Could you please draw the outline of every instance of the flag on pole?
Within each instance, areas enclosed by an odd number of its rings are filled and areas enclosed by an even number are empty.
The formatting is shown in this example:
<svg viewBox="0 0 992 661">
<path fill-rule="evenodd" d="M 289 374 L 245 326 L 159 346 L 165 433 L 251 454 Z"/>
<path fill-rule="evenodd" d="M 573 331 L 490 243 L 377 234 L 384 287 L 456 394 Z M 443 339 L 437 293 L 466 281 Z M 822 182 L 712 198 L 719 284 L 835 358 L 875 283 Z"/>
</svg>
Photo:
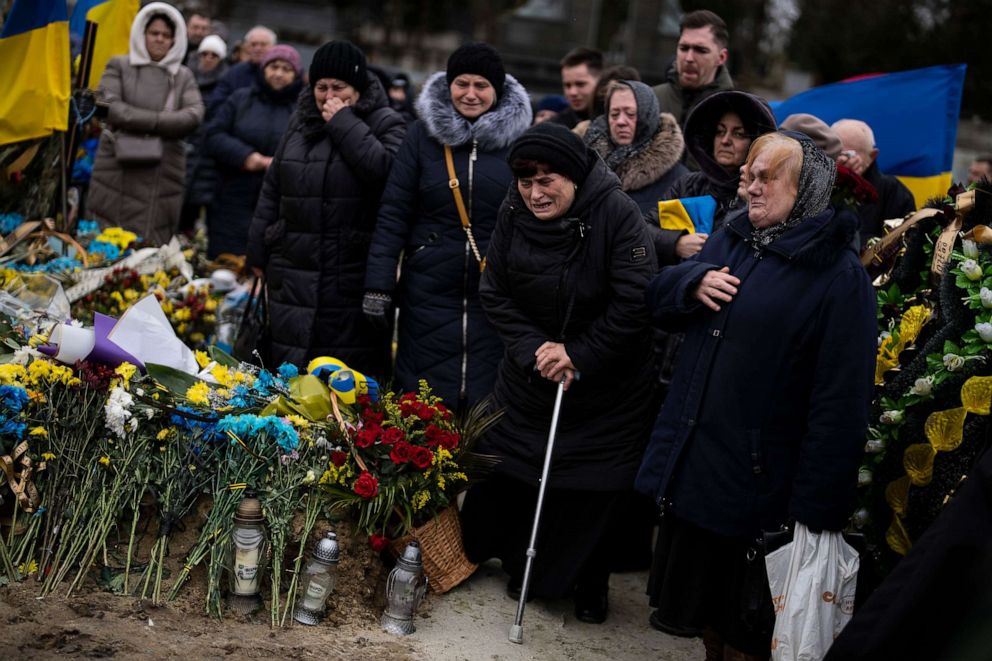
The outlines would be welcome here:
<svg viewBox="0 0 992 661">
<path fill-rule="evenodd" d="M 108 62 L 113 56 L 128 54 L 131 25 L 139 9 L 139 0 L 79 0 L 75 6 L 70 22 L 71 33 L 82 38 L 87 20 L 97 23 L 98 27 L 94 49 L 91 72 L 88 83 L 89 89 L 96 89 Z"/>
<path fill-rule="evenodd" d="M 844 118 L 863 120 L 871 127 L 875 135 L 879 167 L 885 174 L 897 176 L 912 192 L 919 208 L 929 197 L 945 196 L 951 183 L 951 175 L 966 64 L 936 66 L 895 73 L 861 77 L 811 89 L 771 106 L 779 123 L 792 113 L 810 113 L 830 124 Z"/>
<path fill-rule="evenodd" d="M 70 91 L 70 61 L 67 5 L 65 0 L 15 0 L 0 33 L 0 118 L 0 145 L 41 137 L 67 129 Z"/>
</svg>

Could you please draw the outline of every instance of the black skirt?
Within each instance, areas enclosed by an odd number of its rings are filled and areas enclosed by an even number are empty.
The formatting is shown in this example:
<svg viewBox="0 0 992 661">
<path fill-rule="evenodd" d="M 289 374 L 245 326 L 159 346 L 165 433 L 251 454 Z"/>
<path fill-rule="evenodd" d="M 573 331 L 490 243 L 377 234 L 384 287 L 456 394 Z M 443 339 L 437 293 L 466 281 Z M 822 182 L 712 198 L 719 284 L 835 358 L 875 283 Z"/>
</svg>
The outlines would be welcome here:
<svg viewBox="0 0 992 661">
<path fill-rule="evenodd" d="M 570 596 L 575 589 L 594 591 L 606 587 L 610 571 L 627 569 L 636 562 L 631 556 L 631 547 L 648 550 L 642 529 L 638 533 L 639 544 L 632 544 L 629 520 L 631 510 L 644 503 L 634 492 L 572 490 L 549 487 L 546 491 L 529 593 L 549 600 Z M 475 563 L 498 557 L 513 582 L 522 580 L 536 506 L 537 487 L 496 472 L 487 480 L 472 487 L 466 496 L 462 512 L 462 526 L 467 556 Z"/>
<path fill-rule="evenodd" d="M 706 627 L 712 629 L 729 645 L 748 654 L 767 656 L 770 652 L 774 616 L 763 556 L 758 552 L 757 545 L 751 540 L 727 537 L 701 529 L 666 512 L 661 520 L 648 587 L 651 606 L 657 608 L 656 619 L 671 635 L 699 636 Z"/>
</svg>

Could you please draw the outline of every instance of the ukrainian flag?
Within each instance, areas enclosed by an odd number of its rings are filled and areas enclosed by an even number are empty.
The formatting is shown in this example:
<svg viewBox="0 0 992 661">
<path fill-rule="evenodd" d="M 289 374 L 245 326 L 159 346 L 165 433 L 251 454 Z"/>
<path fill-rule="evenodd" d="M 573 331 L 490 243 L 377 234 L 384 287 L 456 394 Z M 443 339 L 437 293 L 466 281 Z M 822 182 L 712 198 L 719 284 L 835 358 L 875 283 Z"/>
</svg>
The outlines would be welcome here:
<svg viewBox="0 0 992 661">
<path fill-rule="evenodd" d="M 844 118 L 863 120 L 872 128 L 879 151 L 878 165 L 885 174 L 897 176 L 913 193 L 918 207 L 922 207 L 928 198 L 945 195 L 951 184 L 951 174 L 966 64 L 931 67 L 889 74 L 876 75 L 814 88 L 771 106 L 779 123 L 791 114 L 799 112 L 813 114 L 829 124 Z"/>
<path fill-rule="evenodd" d="M 70 61 L 67 5 L 65 0 L 15 0 L 0 33 L 0 135 L 0 145 L 46 136 L 55 131 L 66 131 L 68 122 L 70 87 Z"/>
<path fill-rule="evenodd" d="M 74 8 L 70 24 L 70 31 L 81 38 L 84 34 L 86 21 L 92 21 L 98 25 L 90 75 L 87 86 L 94 90 L 98 87 L 107 63 L 113 56 L 128 54 L 131 26 L 139 9 L 139 0 L 79 0 Z"/>
</svg>

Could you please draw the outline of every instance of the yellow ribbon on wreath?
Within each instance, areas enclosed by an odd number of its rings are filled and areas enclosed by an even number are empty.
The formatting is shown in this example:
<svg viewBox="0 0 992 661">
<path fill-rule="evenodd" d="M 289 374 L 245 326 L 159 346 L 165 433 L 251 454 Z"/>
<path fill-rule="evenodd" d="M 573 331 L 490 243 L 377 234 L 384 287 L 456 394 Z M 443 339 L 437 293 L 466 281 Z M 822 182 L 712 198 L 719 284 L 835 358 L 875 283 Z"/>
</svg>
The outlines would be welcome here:
<svg viewBox="0 0 992 661">
<path fill-rule="evenodd" d="M 906 475 L 890 482 L 885 489 L 886 502 L 893 511 L 893 520 L 886 534 L 886 541 L 895 552 L 904 555 L 912 546 L 901 520 L 906 514 L 910 486 L 925 486 L 932 481 L 934 460 L 938 452 L 952 452 L 962 444 L 964 424 L 968 413 L 983 416 L 989 415 L 992 408 L 992 376 L 973 376 L 962 385 L 960 395 L 962 406 L 931 413 L 924 424 L 924 432 L 928 442 L 912 444 L 904 450 L 903 465 Z"/>
</svg>

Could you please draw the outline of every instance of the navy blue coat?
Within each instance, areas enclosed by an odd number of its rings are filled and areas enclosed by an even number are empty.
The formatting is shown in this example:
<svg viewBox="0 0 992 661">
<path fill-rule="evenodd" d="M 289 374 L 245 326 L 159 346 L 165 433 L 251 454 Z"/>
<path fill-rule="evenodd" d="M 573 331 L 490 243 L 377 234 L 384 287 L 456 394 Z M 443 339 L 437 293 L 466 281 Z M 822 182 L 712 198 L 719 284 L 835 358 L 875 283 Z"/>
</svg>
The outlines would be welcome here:
<svg viewBox="0 0 992 661">
<path fill-rule="evenodd" d="M 260 76 L 260 70 L 258 65 L 250 62 L 241 62 L 232 66 L 220 79 L 208 99 L 205 100 L 207 118 L 209 119 L 219 106 L 232 94 L 239 89 L 253 85 Z"/>
<path fill-rule="evenodd" d="M 758 258 L 747 241 L 752 230 L 746 211 L 733 215 L 694 258 L 663 270 L 648 288 L 647 301 L 656 323 L 668 331 L 686 331 L 672 385 L 656 425 L 636 482 L 637 488 L 693 524 L 720 534 L 743 537 L 774 529 L 792 517 L 815 529 L 841 530 L 847 519 L 865 439 L 873 381 L 876 341 L 875 298 L 871 283 L 850 243 L 858 227 L 855 216 L 827 209 L 781 235 Z M 725 266 L 742 281 L 734 300 L 715 313 L 688 295 L 708 271 Z"/>
<path fill-rule="evenodd" d="M 385 189 L 369 255 L 365 288 L 393 294 L 400 310 L 395 375 L 398 388 L 416 391 L 419 379 L 426 379 L 436 393 L 452 406 L 475 403 L 490 393 L 503 349 L 501 339 L 486 318 L 478 297 L 480 267 L 471 251 L 454 202 L 445 163 L 443 144 L 452 145 L 454 165 L 480 253 L 485 256 L 501 203 L 513 178 L 505 157 L 512 140 L 526 129 L 530 121 L 529 101 L 521 85 L 508 76 L 504 95 L 495 108 L 470 125 L 454 112 L 443 71 L 427 81 L 417 103 L 419 119 L 410 128 L 396 158 Z M 474 139 L 478 142 L 472 177 L 468 174 Z M 405 255 L 398 284 L 396 276 L 401 254 Z"/>
<path fill-rule="evenodd" d="M 244 160 L 254 151 L 266 156 L 274 156 L 280 140 L 295 109 L 302 82 L 297 81 L 277 93 L 262 82 L 236 91 L 220 105 L 207 127 L 206 144 L 208 152 L 214 159 L 219 176 L 218 188 L 208 219 L 208 257 L 214 258 L 221 253 L 244 254 L 246 250 L 248 231 L 266 172 L 248 172 L 243 169 Z"/>
</svg>

